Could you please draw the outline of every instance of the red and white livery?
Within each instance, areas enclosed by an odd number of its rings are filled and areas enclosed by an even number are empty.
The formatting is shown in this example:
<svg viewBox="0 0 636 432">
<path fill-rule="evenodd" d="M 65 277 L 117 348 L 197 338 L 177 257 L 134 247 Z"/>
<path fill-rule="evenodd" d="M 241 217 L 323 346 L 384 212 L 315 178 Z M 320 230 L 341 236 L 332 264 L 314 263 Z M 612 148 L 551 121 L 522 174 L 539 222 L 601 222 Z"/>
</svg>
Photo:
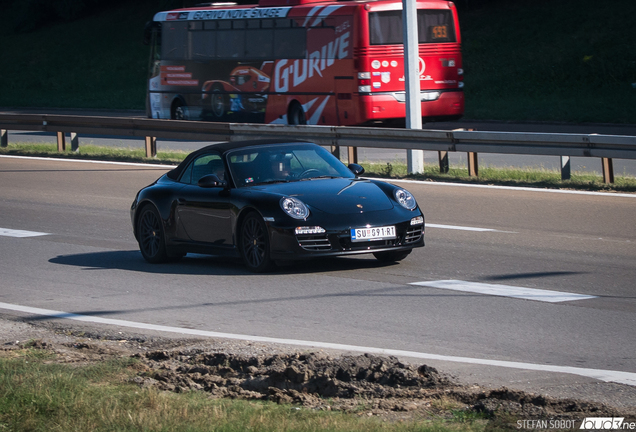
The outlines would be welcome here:
<svg viewBox="0 0 636 432">
<path fill-rule="evenodd" d="M 147 109 L 148 117 L 235 122 L 328 125 L 366 125 L 380 123 L 402 123 L 405 117 L 404 52 L 402 36 L 402 2 L 392 0 L 344 1 L 286 0 L 261 0 L 258 6 L 247 5 L 215 4 L 158 13 L 147 27 L 147 35 L 152 47 Z M 423 121 L 460 118 L 464 110 L 463 72 L 459 23 L 455 6 L 451 1 L 430 0 L 416 2 L 419 42 L 419 72 Z"/>
</svg>

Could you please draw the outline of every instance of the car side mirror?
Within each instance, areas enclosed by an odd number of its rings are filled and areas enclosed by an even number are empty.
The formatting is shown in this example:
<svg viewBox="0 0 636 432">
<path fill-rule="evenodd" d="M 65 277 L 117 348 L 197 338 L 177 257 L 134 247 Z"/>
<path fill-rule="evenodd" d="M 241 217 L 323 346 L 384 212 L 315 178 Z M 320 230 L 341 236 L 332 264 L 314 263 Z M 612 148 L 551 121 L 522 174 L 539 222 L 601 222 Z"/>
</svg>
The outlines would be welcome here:
<svg viewBox="0 0 636 432">
<path fill-rule="evenodd" d="M 210 174 L 204 176 L 200 178 L 197 184 L 199 187 L 206 188 L 222 187 L 225 188 L 228 182 L 220 180 L 218 176 L 214 174 Z"/>
<path fill-rule="evenodd" d="M 360 165 L 352 163 L 348 165 L 348 169 L 353 172 L 356 176 L 362 175 L 365 171 L 363 167 Z"/>
</svg>

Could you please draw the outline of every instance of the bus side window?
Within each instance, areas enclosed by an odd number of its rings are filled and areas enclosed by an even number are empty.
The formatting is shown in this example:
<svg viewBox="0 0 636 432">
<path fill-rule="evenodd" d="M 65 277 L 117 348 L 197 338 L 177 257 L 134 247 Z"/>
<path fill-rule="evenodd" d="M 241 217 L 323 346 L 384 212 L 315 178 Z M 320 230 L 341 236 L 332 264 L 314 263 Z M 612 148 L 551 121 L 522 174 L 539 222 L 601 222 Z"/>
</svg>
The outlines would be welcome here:
<svg viewBox="0 0 636 432">
<path fill-rule="evenodd" d="M 245 57 L 249 59 L 271 59 L 274 52 L 274 31 L 269 29 L 250 29 L 246 31 L 246 36 Z"/>
<path fill-rule="evenodd" d="M 307 30 L 304 28 L 276 28 L 274 32 L 274 58 L 279 59 L 302 59 L 306 58 L 307 44 L 306 40 L 307 36 Z"/>
<path fill-rule="evenodd" d="M 217 58 L 229 59 L 234 58 L 243 58 L 245 53 L 245 38 L 246 32 L 241 30 L 219 30 L 217 33 L 217 48 L 216 50 Z"/>
<path fill-rule="evenodd" d="M 214 22 L 205 22 L 204 24 L 203 31 L 190 31 L 192 58 L 194 60 L 206 60 L 215 57 L 216 53 L 216 32 L 214 31 L 216 27 Z"/>
<path fill-rule="evenodd" d="M 169 60 L 183 60 L 187 58 L 188 34 L 187 22 L 168 22 L 162 26 L 162 59 Z"/>
</svg>

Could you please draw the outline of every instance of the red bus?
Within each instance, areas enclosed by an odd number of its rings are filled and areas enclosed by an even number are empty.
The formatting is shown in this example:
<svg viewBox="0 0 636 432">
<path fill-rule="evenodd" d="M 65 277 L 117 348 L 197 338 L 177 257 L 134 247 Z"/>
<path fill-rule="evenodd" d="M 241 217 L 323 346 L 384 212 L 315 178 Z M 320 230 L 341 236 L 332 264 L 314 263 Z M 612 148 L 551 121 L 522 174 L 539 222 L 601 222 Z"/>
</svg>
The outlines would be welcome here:
<svg viewBox="0 0 636 432">
<path fill-rule="evenodd" d="M 402 2 L 393 0 L 320 1 L 314 0 L 260 0 L 259 5 L 237 5 L 230 3 L 218 3 L 157 13 L 146 29 L 147 41 L 152 44 L 147 106 L 148 117 L 161 118 L 278 124 L 347 125 L 399 124 L 405 117 L 404 52 L 402 29 Z M 451 1 L 425 0 L 417 2 L 422 117 L 424 121 L 460 118 L 464 111 L 463 75 L 459 24 L 455 5 Z"/>
</svg>

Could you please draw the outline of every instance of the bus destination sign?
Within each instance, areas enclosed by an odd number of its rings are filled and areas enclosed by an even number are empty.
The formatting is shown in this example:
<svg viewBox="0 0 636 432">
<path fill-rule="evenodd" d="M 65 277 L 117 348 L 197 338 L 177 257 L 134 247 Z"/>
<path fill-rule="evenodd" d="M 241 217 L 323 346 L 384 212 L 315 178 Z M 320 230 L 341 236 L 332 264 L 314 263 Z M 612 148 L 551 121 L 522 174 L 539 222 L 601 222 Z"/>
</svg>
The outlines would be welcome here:
<svg viewBox="0 0 636 432">
<path fill-rule="evenodd" d="M 292 7 L 273 7 L 271 8 L 260 8 L 238 9 L 203 10 L 191 12 L 189 19 L 194 20 L 213 20 L 236 19 L 251 19 L 274 18 L 285 18 Z"/>
</svg>

